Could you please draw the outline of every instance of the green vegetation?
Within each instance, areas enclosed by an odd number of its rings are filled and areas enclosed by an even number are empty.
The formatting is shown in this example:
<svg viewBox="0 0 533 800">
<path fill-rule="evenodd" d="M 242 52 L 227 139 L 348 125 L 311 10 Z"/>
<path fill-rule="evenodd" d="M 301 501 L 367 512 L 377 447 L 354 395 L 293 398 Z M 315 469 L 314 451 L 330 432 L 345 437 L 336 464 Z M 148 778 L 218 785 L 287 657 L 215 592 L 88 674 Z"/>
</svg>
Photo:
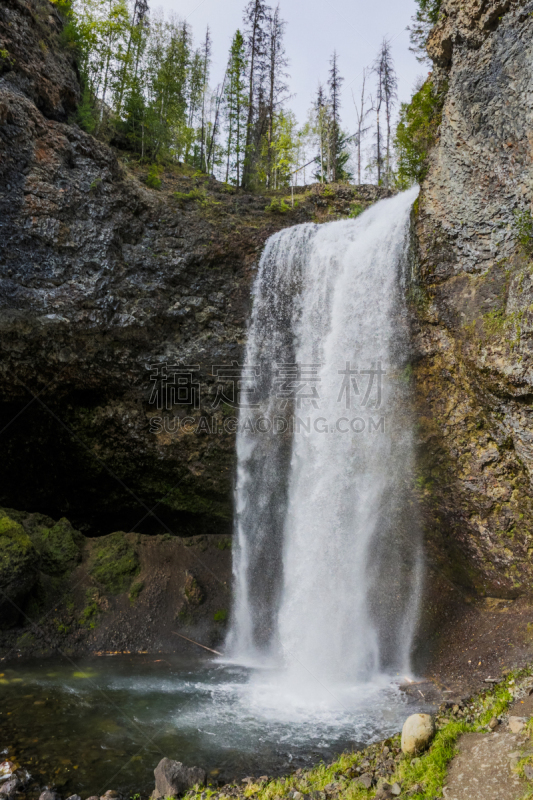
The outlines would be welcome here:
<svg viewBox="0 0 533 800">
<path fill-rule="evenodd" d="M 86 605 L 80 614 L 79 621 L 80 626 L 87 628 L 91 630 L 96 627 L 98 614 L 100 609 L 97 600 L 98 596 L 98 592 L 94 587 L 86 591 Z"/>
<path fill-rule="evenodd" d="M 127 538 L 127 534 L 120 532 L 115 532 L 99 539 L 94 543 L 90 561 L 89 572 L 92 578 L 100 584 L 105 590 L 115 594 L 126 591 L 129 587 L 133 578 L 137 575 L 140 569 L 138 556 L 134 548 Z"/>
<path fill-rule="evenodd" d="M 514 211 L 513 226 L 515 237 L 523 254 L 528 257 L 533 256 L 533 217 L 530 210 L 517 210 Z"/>
<path fill-rule="evenodd" d="M 274 197 L 269 205 L 265 207 L 265 211 L 269 213 L 279 214 L 283 214 L 292 211 L 291 206 L 287 204 L 283 198 Z"/>
<path fill-rule="evenodd" d="M 226 609 L 223 609 L 219 610 L 215 613 L 213 618 L 215 622 L 224 622 L 227 620 L 228 616 L 228 612 Z"/>
<path fill-rule="evenodd" d="M 486 334 L 490 336 L 501 335 L 505 329 L 506 319 L 503 309 L 486 313 L 483 317 L 483 323 Z"/>
<path fill-rule="evenodd" d="M 145 181 L 146 185 L 154 189 L 160 189 L 162 184 L 160 177 L 161 171 L 161 167 L 155 164 L 151 166 Z"/>
<path fill-rule="evenodd" d="M 196 579 L 188 572 L 186 576 L 184 588 L 184 594 L 188 604 L 191 607 L 197 607 L 203 602 L 204 598 L 203 593 Z"/>
<path fill-rule="evenodd" d="M 414 95 L 409 104 L 403 103 L 400 110 L 400 115 L 394 142 L 397 156 L 397 186 L 402 190 L 422 181 L 427 173 L 429 166 L 428 158 L 430 150 L 436 139 L 438 126 L 440 125 L 443 100 L 443 93 L 437 95 L 432 82 L 429 78 Z"/>
<path fill-rule="evenodd" d="M 205 190 L 197 188 L 195 188 L 187 192 L 174 192 L 174 198 L 180 202 L 204 201 L 206 197 Z"/>
<path fill-rule="evenodd" d="M 365 210 L 364 206 L 359 203 L 352 203 L 350 209 L 349 218 L 354 219 L 358 217 Z"/>
<path fill-rule="evenodd" d="M 144 581 L 137 581 L 132 584 L 130 589 L 129 596 L 130 604 L 133 605 L 137 599 L 144 588 Z"/>
<path fill-rule="evenodd" d="M 85 537 L 73 529 L 70 523 L 65 517 L 51 527 L 45 527 L 41 525 L 36 525 L 31 532 L 31 538 L 40 556 L 40 569 L 48 575 L 60 576 L 73 569 L 81 560 L 83 546 L 85 542 Z"/>
<path fill-rule="evenodd" d="M 418 7 L 417 11 L 413 19 L 413 25 L 409 27 L 411 44 L 410 48 L 415 54 L 418 60 L 422 62 L 428 60 L 426 49 L 428 37 L 431 30 L 440 19 L 442 0 L 416 0 Z"/>
</svg>

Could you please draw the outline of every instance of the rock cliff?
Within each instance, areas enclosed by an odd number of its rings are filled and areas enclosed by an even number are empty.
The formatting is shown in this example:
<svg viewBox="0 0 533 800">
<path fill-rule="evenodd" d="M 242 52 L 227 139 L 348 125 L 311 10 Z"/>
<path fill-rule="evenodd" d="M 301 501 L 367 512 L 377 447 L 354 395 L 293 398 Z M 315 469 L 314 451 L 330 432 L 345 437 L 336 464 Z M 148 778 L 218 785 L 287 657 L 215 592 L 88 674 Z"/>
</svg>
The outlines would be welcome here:
<svg viewBox="0 0 533 800">
<path fill-rule="evenodd" d="M 414 381 L 419 423 L 419 489 L 423 504 L 428 551 L 436 569 L 432 576 L 439 593 L 454 584 L 468 593 L 510 598 L 529 594 L 533 569 L 533 509 L 531 481 L 533 477 L 533 286 L 528 231 L 533 195 L 532 147 L 533 49 L 533 3 L 508 0 L 444 0 L 441 19 L 430 36 L 428 51 L 434 63 L 433 81 L 446 93 L 438 139 L 431 155 L 431 164 L 413 215 L 414 249 L 412 298 L 415 359 Z"/>
<path fill-rule="evenodd" d="M 267 198 L 238 191 L 176 164 L 163 170 L 160 190 L 149 189 L 143 180 L 149 170 L 71 124 L 80 92 L 74 61 L 61 36 L 61 19 L 48 0 L 7 0 L 0 10 L 0 425 L 2 445 L 0 502 L 11 507 L 67 517 L 80 529 L 96 535 L 129 528 L 148 533 L 224 533 L 230 529 L 233 469 L 235 372 L 218 376 L 213 368 L 241 362 L 251 283 L 259 253 L 266 238 L 282 226 L 349 213 L 353 199 L 364 205 L 383 193 L 374 187 L 341 188 L 331 196 L 315 190 L 296 196 L 297 206 L 274 204 Z M 195 367 L 180 398 L 169 393 L 177 390 L 175 365 Z M 177 427 L 176 418 L 190 418 L 187 428 Z M 169 398 L 171 409 L 159 409 Z"/>
</svg>

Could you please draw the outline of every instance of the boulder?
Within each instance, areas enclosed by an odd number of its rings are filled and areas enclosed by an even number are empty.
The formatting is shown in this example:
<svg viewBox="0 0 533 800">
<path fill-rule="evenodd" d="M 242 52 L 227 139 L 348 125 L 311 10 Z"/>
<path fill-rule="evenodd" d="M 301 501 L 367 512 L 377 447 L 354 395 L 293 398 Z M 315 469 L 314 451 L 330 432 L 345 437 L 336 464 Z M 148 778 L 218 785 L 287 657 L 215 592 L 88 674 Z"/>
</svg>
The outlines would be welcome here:
<svg viewBox="0 0 533 800">
<path fill-rule="evenodd" d="M 518 733 L 522 732 L 525 727 L 527 723 L 527 719 L 525 717 L 517 716 L 510 716 L 508 722 L 510 730 L 514 733 Z"/>
<path fill-rule="evenodd" d="M 174 761 L 168 758 L 163 758 L 159 763 L 154 772 L 156 784 L 154 792 L 152 794 L 152 800 L 160 800 L 158 798 L 177 797 L 185 793 L 191 788 L 197 784 L 205 784 L 207 776 L 206 771 L 197 767 L 186 767 L 180 762 Z"/>
<path fill-rule="evenodd" d="M 40 800 L 61 800 L 60 795 L 58 794 L 54 791 L 49 790 L 45 790 L 40 794 L 39 799 Z"/>
<path fill-rule="evenodd" d="M 435 735 L 435 727 L 433 719 L 429 714 L 414 714 L 407 718 L 402 729 L 401 744 L 401 748 L 404 753 L 411 755 L 424 751 L 428 747 Z"/>
</svg>

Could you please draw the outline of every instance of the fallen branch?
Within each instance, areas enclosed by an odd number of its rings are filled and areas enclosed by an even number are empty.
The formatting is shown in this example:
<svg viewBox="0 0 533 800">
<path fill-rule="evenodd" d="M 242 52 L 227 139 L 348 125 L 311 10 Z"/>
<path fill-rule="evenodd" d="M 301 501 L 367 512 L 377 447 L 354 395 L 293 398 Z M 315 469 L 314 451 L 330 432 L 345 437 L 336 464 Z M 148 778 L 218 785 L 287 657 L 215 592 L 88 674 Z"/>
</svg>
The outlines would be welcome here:
<svg viewBox="0 0 533 800">
<path fill-rule="evenodd" d="M 199 643 L 179 633 L 173 631 L 172 633 L 184 639 L 189 642 L 194 644 L 208 651 L 220 656 L 224 655 L 218 651 L 217 651 Z"/>
</svg>

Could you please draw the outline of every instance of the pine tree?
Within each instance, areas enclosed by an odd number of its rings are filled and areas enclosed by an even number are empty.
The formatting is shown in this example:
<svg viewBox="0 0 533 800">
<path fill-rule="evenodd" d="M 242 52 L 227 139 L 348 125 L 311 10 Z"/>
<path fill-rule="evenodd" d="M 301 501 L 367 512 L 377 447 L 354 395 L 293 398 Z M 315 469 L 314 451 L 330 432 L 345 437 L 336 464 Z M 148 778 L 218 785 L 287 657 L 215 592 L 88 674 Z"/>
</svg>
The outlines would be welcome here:
<svg viewBox="0 0 533 800">
<path fill-rule="evenodd" d="M 202 108 L 201 125 L 200 164 L 200 169 L 207 173 L 207 168 L 205 158 L 207 148 L 206 139 L 207 130 L 206 127 L 206 95 L 208 87 L 209 71 L 211 60 L 212 43 L 209 26 L 207 26 L 205 39 L 202 54 L 202 66 L 203 70 L 202 79 Z"/>
<path fill-rule="evenodd" d="M 384 184 L 388 188 L 391 182 L 392 162 L 391 158 L 392 114 L 397 96 L 397 80 L 389 41 L 384 38 L 373 68 L 377 78 L 376 107 L 376 163 L 378 174 L 378 185 Z M 382 110 L 385 117 L 385 132 L 383 131 Z M 385 135 L 385 142 L 382 141 Z"/>
<path fill-rule="evenodd" d="M 409 49 L 415 54 L 418 61 L 423 62 L 429 61 L 426 50 L 427 41 L 431 30 L 439 20 L 441 10 L 442 0 L 416 0 L 419 7 L 413 19 L 413 25 L 408 27 L 410 34 L 411 47 Z"/>
<path fill-rule="evenodd" d="M 312 114 L 314 121 L 314 129 L 318 142 L 319 150 L 319 154 L 316 160 L 318 168 L 313 177 L 322 183 L 327 180 L 326 169 L 326 154 L 328 149 L 329 135 L 329 125 L 330 121 L 329 114 L 329 108 L 323 85 L 319 84 Z"/>
<path fill-rule="evenodd" d="M 248 65 L 248 106 L 246 128 L 246 141 L 242 183 L 245 188 L 251 188 L 254 167 L 263 131 L 265 116 L 265 80 L 267 69 L 266 63 L 268 35 L 267 30 L 270 9 L 263 0 L 250 0 L 245 10 L 244 18 L 245 24 L 246 50 Z"/>
<path fill-rule="evenodd" d="M 225 99 L 226 103 L 227 142 L 226 149 L 226 182 L 230 181 L 230 176 L 234 176 L 235 185 L 240 185 L 242 160 L 244 149 L 246 145 L 243 135 L 246 131 L 246 119 L 245 115 L 247 99 L 245 94 L 246 84 L 246 61 L 244 37 L 241 32 L 237 29 L 232 42 L 228 63 Z"/>
<path fill-rule="evenodd" d="M 268 38 L 268 85 L 269 89 L 267 115 L 267 149 L 266 184 L 269 188 L 272 183 L 273 155 L 275 118 L 279 108 L 283 101 L 283 96 L 287 89 L 285 81 L 287 75 L 285 71 L 288 64 L 283 43 L 283 39 L 286 23 L 280 17 L 279 4 L 269 19 Z"/>
</svg>

